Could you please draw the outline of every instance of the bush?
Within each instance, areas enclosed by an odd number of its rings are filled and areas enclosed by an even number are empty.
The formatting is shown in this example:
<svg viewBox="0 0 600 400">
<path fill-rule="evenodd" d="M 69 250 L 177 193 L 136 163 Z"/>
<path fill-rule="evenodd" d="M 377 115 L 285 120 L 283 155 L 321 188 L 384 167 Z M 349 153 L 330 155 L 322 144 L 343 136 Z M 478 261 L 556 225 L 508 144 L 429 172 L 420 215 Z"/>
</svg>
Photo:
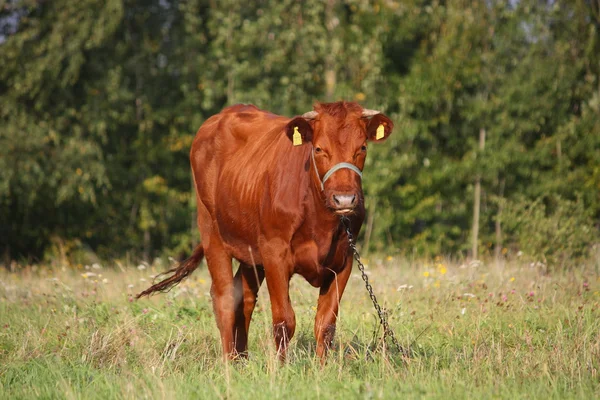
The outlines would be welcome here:
<svg viewBox="0 0 600 400">
<path fill-rule="evenodd" d="M 508 202 L 502 217 L 502 222 L 507 232 L 524 256 L 534 261 L 542 261 L 549 269 L 571 267 L 590 256 L 594 246 L 600 243 L 600 234 L 597 228 L 593 226 L 593 219 L 590 211 L 581 199 L 574 201 L 568 200 L 555 195 L 539 197 L 532 202 L 522 198 L 515 201 Z"/>
</svg>

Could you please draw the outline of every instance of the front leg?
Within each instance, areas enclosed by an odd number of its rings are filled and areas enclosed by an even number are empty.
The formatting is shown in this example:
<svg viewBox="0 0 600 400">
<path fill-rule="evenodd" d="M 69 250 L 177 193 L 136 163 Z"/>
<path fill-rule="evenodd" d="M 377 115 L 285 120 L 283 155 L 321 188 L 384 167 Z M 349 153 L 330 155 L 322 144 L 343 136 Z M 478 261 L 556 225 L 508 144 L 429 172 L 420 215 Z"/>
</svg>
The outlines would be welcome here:
<svg viewBox="0 0 600 400">
<path fill-rule="evenodd" d="M 321 358 L 321 362 L 323 363 L 334 337 L 336 326 L 336 321 L 339 309 L 339 304 L 352 270 L 352 257 L 348 254 L 346 254 L 342 269 L 336 275 L 332 272 L 321 288 L 319 295 L 314 330 L 317 343 L 317 355 Z"/>
<path fill-rule="evenodd" d="M 291 250 L 288 242 L 278 239 L 272 239 L 261 247 L 261 251 L 265 272 L 265 276 L 270 297 L 273 322 L 273 332 L 279 358 L 284 362 L 288 344 L 294 334 L 296 325 L 295 314 L 289 296 L 289 283 L 293 270 L 293 264 Z"/>
</svg>

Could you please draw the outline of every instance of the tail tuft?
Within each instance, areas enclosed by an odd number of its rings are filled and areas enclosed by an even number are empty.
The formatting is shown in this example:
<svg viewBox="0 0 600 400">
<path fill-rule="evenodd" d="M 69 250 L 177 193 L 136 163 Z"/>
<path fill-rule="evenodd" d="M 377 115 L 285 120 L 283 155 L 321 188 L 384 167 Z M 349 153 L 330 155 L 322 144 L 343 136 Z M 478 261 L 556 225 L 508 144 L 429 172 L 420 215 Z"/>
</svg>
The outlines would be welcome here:
<svg viewBox="0 0 600 400">
<path fill-rule="evenodd" d="M 136 296 L 136 300 L 144 296 L 148 296 L 155 292 L 167 292 L 182 281 L 196 269 L 204 256 L 204 250 L 202 244 L 199 243 L 190 257 L 180 263 L 175 267 L 157 276 L 156 278 L 170 274 L 173 274 L 171 276 L 153 285 Z"/>
</svg>

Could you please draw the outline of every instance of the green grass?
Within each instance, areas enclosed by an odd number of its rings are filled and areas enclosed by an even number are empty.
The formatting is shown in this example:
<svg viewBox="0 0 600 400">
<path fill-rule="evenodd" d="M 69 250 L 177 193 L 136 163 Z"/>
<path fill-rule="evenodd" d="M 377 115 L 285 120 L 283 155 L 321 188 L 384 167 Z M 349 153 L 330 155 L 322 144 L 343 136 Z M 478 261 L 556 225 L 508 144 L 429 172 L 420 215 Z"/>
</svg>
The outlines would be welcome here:
<svg viewBox="0 0 600 400">
<path fill-rule="evenodd" d="M 41 398 L 250 398 L 254 399 L 375 398 L 599 398 L 600 394 L 599 276 L 591 264 L 574 272 L 545 275 L 525 264 L 462 266 L 438 262 L 409 262 L 370 259 L 370 278 L 379 299 L 390 312 L 391 325 L 402 344 L 412 343 L 413 356 L 404 363 L 392 354 L 388 359 L 377 347 L 381 333 L 367 293 L 356 269 L 343 299 L 335 347 L 323 368 L 315 357 L 313 328 L 317 291 L 297 276 L 292 281 L 291 295 L 298 323 L 287 364 L 278 363 L 271 334 L 268 296 L 263 286 L 251 328 L 250 360 L 236 363 L 222 363 L 217 329 L 214 322 L 209 294 L 210 280 L 204 267 L 169 294 L 156 296 L 149 300 L 131 301 L 131 295 L 141 290 L 162 267 L 123 269 L 109 266 L 88 270 L 38 266 L 22 268 L 16 273 L 0 272 L 0 398 L 20 399 Z M 92 271 L 96 276 L 81 276 Z"/>
</svg>

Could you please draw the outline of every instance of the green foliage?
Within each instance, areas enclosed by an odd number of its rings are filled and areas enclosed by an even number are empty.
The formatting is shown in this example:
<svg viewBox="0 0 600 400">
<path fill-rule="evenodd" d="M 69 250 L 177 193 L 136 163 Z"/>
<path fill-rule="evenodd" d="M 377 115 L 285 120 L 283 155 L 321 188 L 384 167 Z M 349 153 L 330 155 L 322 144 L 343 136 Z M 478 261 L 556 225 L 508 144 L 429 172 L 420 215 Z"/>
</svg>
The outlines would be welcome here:
<svg viewBox="0 0 600 400">
<path fill-rule="evenodd" d="M 586 207 L 581 199 L 574 201 L 565 200 L 557 196 L 539 198 L 532 202 L 523 198 L 509 203 L 502 215 L 502 221 L 508 232 L 516 238 L 518 247 L 527 259 L 534 261 L 541 261 L 551 269 L 581 264 L 590 258 L 593 245 L 600 243 L 600 236 L 595 228 L 591 223 L 591 210 Z"/>
<path fill-rule="evenodd" d="M 497 236 L 502 204 L 559 196 L 566 201 L 579 201 L 588 212 L 588 225 L 597 233 L 600 215 L 600 12 L 596 2 L 486 1 L 464 0 L 455 2 L 354 0 L 262 1 L 251 2 L 192 0 L 111 0 L 53 1 L 13 0 L 0 3 L 0 249 L 4 259 L 41 256 L 52 243 L 77 243 L 94 257 L 130 255 L 150 259 L 165 252 L 186 252 L 197 239 L 194 204 L 187 156 L 193 135 L 204 120 L 227 105 L 244 101 L 289 117 L 308 111 L 315 100 L 349 99 L 383 111 L 394 118 L 396 129 L 386 144 L 370 147 L 364 182 L 369 219 L 370 245 L 374 249 L 428 255 L 450 253 L 465 256 L 471 233 L 475 177 L 481 181 L 480 248 L 521 243 L 516 231 Z M 477 147 L 480 129 L 486 132 L 485 149 Z"/>
</svg>

